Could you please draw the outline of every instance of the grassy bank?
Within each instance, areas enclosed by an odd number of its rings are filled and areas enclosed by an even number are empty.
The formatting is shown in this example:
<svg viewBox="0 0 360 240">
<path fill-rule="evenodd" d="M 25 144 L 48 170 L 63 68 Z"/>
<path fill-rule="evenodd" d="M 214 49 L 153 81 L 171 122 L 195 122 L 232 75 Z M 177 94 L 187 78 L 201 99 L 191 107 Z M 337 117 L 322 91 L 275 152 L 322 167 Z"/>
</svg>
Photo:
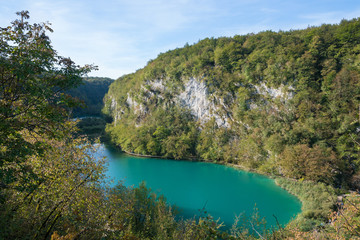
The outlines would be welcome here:
<svg viewBox="0 0 360 240">
<path fill-rule="evenodd" d="M 312 230 L 317 227 L 323 226 L 325 222 L 327 222 L 329 215 L 335 208 L 336 201 L 337 199 L 337 195 L 334 188 L 326 185 L 322 183 L 318 183 L 310 181 L 298 181 L 290 179 L 282 178 L 276 178 L 275 180 L 276 184 L 288 191 L 290 193 L 296 196 L 302 203 L 302 211 L 295 220 L 289 223 L 288 227 L 293 228 L 298 228 L 302 231 L 308 231 Z"/>
<path fill-rule="evenodd" d="M 318 183 L 310 181 L 295 180 L 276 176 L 263 172 L 261 172 L 257 169 L 253 169 L 238 165 L 222 162 L 208 161 L 199 158 L 195 159 L 191 159 L 191 161 L 202 161 L 211 162 L 217 164 L 226 165 L 241 170 L 255 173 L 267 176 L 267 177 L 275 179 L 276 184 L 295 196 L 302 202 L 302 210 L 295 219 L 288 224 L 287 229 L 297 229 L 306 232 L 325 226 L 328 221 L 331 212 L 335 211 L 337 196 L 336 190 L 332 187 L 323 183 Z M 162 156 L 153 156 L 130 153 L 126 152 L 126 153 L 141 157 L 154 157 L 165 158 Z M 190 159 L 181 159 L 185 161 Z"/>
</svg>

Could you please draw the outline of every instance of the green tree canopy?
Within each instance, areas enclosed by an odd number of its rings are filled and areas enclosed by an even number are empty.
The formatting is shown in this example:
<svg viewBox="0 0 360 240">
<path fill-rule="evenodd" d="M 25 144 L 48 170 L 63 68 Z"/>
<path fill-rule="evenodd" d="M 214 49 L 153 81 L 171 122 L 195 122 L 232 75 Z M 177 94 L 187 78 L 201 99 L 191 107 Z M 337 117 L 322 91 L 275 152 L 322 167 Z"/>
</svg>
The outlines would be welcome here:
<svg viewBox="0 0 360 240">
<path fill-rule="evenodd" d="M 0 181 L 2 188 L 19 176 L 17 170 L 24 171 L 18 165 L 24 158 L 35 150 L 39 150 L 46 144 L 38 138 L 45 134 L 53 138 L 60 138 L 64 136 L 65 132 L 64 118 L 67 114 L 66 108 L 74 106 L 75 100 L 62 92 L 80 84 L 82 76 L 96 67 L 88 65 L 82 67 L 78 66 L 69 58 L 59 56 L 52 46 L 46 32 L 52 32 L 49 23 L 31 24 L 27 21 L 29 17 L 29 11 L 17 12 L 19 19 L 12 22 L 10 27 L 0 28 L 0 141 L 1 170 Z M 25 139 L 25 132 L 32 137 L 32 141 Z"/>
</svg>

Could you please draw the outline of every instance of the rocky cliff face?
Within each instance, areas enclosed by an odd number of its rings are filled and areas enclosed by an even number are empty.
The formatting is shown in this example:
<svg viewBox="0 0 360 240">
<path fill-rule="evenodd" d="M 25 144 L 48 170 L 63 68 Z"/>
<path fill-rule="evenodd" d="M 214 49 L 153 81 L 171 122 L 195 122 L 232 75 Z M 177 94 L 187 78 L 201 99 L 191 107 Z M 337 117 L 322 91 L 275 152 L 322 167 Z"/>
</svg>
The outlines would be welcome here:
<svg viewBox="0 0 360 240">
<path fill-rule="evenodd" d="M 254 85 L 254 87 L 256 90 L 258 94 L 271 98 L 271 99 L 280 98 L 281 101 L 288 101 L 288 100 L 293 98 L 294 94 L 293 90 L 295 89 L 291 86 L 286 88 L 286 87 L 282 85 L 278 88 L 267 87 L 265 83 L 261 83 L 260 85 Z"/>
<path fill-rule="evenodd" d="M 111 96 L 110 97 L 110 104 L 109 108 L 112 116 L 113 116 L 114 123 L 116 126 L 117 121 L 121 119 L 121 115 L 125 112 L 119 107 L 119 105 L 116 100 L 115 97 Z"/>
<path fill-rule="evenodd" d="M 202 79 L 193 77 L 191 77 L 186 81 L 184 82 L 183 91 L 172 93 L 172 96 L 168 100 L 182 107 L 189 109 L 192 114 L 202 125 L 211 119 L 214 118 L 218 126 L 223 127 L 230 127 L 229 118 L 218 113 L 221 106 L 218 106 L 214 103 L 218 102 L 222 104 L 222 108 L 224 108 L 224 101 L 210 94 L 208 88 Z M 121 118 L 122 114 L 124 114 L 126 109 L 133 112 L 139 118 L 143 118 L 146 114 L 150 114 L 148 106 L 152 100 L 156 99 L 158 103 L 162 102 L 163 104 L 157 107 L 164 107 L 165 96 L 170 90 L 165 85 L 163 80 L 158 79 L 153 81 L 146 81 L 141 87 L 141 91 L 128 91 L 125 103 L 121 105 L 114 96 L 109 95 L 110 101 L 110 107 L 112 116 L 113 116 L 115 125 Z"/>
<path fill-rule="evenodd" d="M 204 124 L 213 118 L 219 127 L 229 128 L 232 118 L 231 106 L 236 100 L 235 96 L 230 95 L 225 103 L 224 99 L 220 98 L 213 94 L 209 94 L 209 89 L 204 80 L 196 77 L 191 77 L 183 81 L 182 91 L 172 92 L 166 85 L 164 80 L 158 79 L 144 82 L 139 91 L 130 90 L 127 94 L 125 104 L 119 104 L 114 96 L 109 95 L 111 113 L 114 119 L 115 126 L 120 119 L 122 115 L 128 110 L 134 113 L 137 117 L 137 126 L 141 125 L 141 119 L 151 113 L 148 106 L 151 101 L 157 102 L 158 106 L 166 108 L 166 103 L 171 102 L 185 108 L 189 109 L 193 116 L 202 124 Z M 257 94 L 266 99 L 279 99 L 284 103 L 293 98 L 294 94 L 292 87 L 281 86 L 277 88 L 269 87 L 264 83 L 257 85 L 253 85 L 253 94 Z M 259 106 L 250 102 L 250 108 L 256 108 Z M 165 97 L 170 94 L 171 96 Z"/>
<path fill-rule="evenodd" d="M 215 104 L 214 101 L 210 100 L 210 95 L 207 87 L 205 84 L 205 82 L 195 78 L 190 78 L 185 84 L 185 90 L 177 96 L 178 103 L 182 106 L 186 107 L 191 110 L 191 113 L 202 123 L 208 122 L 211 118 L 215 118 L 217 125 L 221 127 L 229 127 L 228 118 L 217 114 L 218 108 Z M 214 97 L 211 99 L 215 99 Z"/>
</svg>

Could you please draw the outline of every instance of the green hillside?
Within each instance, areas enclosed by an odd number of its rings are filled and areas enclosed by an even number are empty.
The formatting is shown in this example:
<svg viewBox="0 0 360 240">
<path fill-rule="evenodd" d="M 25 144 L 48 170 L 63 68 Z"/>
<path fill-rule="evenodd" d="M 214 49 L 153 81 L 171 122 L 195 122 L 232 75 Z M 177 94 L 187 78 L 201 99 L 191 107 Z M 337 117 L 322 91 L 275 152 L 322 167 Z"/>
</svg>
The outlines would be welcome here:
<svg viewBox="0 0 360 240">
<path fill-rule="evenodd" d="M 146 67 L 116 80 L 111 86 L 107 95 L 104 111 L 113 117 L 113 124 L 108 127 L 108 132 L 112 135 L 113 141 L 127 151 L 143 154 L 159 155 L 177 159 L 194 157 L 207 160 L 232 163 L 263 172 L 292 178 L 318 181 L 338 186 L 360 189 L 359 158 L 359 144 L 360 56 L 360 19 L 348 20 L 343 20 L 340 24 L 312 27 L 302 30 L 273 32 L 268 31 L 229 38 L 208 38 L 194 44 L 160 54 L 156 59 L 149 61 Z"/>
<path fill-rule="evenodd" d="M 84 75 L 97 68 L 92 65 L 78 66 L 70 58 L 59 56 L 47 34 L 53 31 L 48 23 L 28 23 L 29 11 L 21 11 L 11 24 L 0 29 L 0 239 L 197 239 L 359 239 L 359 194 L 348 194 L 335 197 L 351 189 L 359 189 L 359 68 L 359 19 L 299 31 L 283 32 L 266 32 L 231 38 L 206 39 L 196 44 L 162 54 L 136 73 L 122 77 L 111 84 L 106 96 L 103 111 L 114 121 L 106 127 L 114 143 L 129 151 L 175 158 L 192 158 L 231 163 L 282 177 L 276 179 L 277 183 L 298 197 L 303 203 L 301 216 L 287 226 L 265 230 L 263 222 L 256 212 L 248 219 L 237 219 L 230 231 L 222 232 L 220 223 L 205 213 L 199 217 L 183 220 L 176 215 L 177 210 L 168 204 L 165 198 L 154 193 L 143 184 L 136 188 L 126 187 L 121 182 L 111 187 L 106 174 L 106 161 L 97 155 L 97 145 L 77 135 L 75 122 L 70 120 L 69 110 L 77 106 L 77 101 L 67 93 L 82 84 Z M 100 100 L 90 89 L 83 90 L 93 99 Z M 333 208 L 337 199 L 340 207 Z"/>
<path fill-rule="evenodd" d="M 81 85 L 76 88 L 71 89 L 67 92 L 72 96 L 75 97 L 83 103 L 81 107 L 75 108 L 72 112 L 73 117 L 93 116 L 101 116 L 101 111 L 103 107 L 103 100 L 104 96 L 108 91 L 109 86 L 114 80 L 109 78 L 93 77 L 84 77 Z"/>
</svg>

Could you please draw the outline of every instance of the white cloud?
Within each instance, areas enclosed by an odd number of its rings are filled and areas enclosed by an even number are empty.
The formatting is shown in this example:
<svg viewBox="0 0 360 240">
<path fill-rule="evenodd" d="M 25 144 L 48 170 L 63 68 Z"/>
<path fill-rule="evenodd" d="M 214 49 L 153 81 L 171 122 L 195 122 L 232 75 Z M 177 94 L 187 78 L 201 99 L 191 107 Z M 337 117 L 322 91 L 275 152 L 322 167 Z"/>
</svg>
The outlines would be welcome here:
<svg viewBox="0 0 360 240">
<path fill-rule="evenodd" d="M 355 18 L 360 16 L 360 8 L 358 8 L 350 12 L 338 11 L 325 12 L 311 13 L 313 14 L 300 15 L 300 18 L 307 20 L 308 24 L 312 26 L 317 26 L 325 23 L 328 24 L 333 24 L 338 23 L 343 19 L 350 19 Z"/>
<path fill-rule="evenodd" d="M 352 18 L 360 15 L 360 11 L 353 10 L 349 11 L 338 9 L 324 13 L 323 9 L 315 8 L 309 10 L 306 6 L 311 5 L 310 0 L 304 0 L 296 5 L 278 0 L 267 1 L 263 0 L 154 0 L 106 0 L 101 1 L 85 0 L 0 0 L 4 2 L 0 6 L 0 26 L 6 26 L 16 17 L 15 12 L 25 9 L 30 10 L 31 22 L 50 21 L 55 32 L 50 35 L 55 49 L 63 56 L 69 56 L 78 64 L 94 63 L 100 67 L 100 71 L 91 74 L 116 78 L 144 66 L 150 59 L 154 59 L 159 53 L 184 45 L 187 41 L 191 44 L 206 37 L 230 36 L 272 29 L 296 29 L 323 23 L 333 23 L 338 22 L 343 18 Z"/>
</svg>

